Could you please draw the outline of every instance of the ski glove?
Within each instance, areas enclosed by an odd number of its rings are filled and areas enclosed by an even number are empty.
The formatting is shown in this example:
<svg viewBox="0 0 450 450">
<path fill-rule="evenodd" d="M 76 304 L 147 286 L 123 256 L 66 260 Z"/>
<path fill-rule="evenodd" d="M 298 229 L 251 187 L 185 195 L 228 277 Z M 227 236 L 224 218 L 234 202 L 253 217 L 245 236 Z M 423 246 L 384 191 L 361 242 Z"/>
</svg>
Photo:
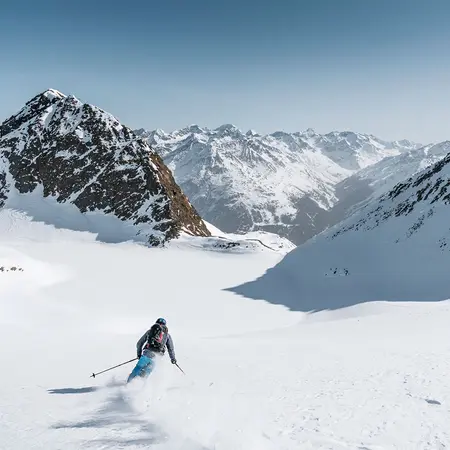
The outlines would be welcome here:
<svg viewBox="0 0 450 450">
<path fill-rule="evenodd" d="M 171 363 L 174 364 L 178 363 L 177 362 L 176 359 L 171 359 Z"/>
</svg>

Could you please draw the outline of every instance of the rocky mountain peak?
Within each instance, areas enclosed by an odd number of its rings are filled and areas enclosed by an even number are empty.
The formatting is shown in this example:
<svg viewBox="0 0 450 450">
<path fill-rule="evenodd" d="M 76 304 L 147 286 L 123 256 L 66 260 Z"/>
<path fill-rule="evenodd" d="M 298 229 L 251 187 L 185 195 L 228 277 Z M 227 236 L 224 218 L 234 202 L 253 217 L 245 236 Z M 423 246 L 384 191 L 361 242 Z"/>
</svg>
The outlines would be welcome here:
<svg viewBox="0 0 450 450">
<path fill-rule="evenodd" d="M 106 215 L 127 223 L 132 231 L 132 236 L 156 246 L 179 236 L 181 232 L 202 236 L 210 235 L 205 224 L 178 185 L 159 155 L 152 151 L 145 139 L 138 138 L 130 129 L 124 126 L 112 115 L 95 106 L 82 102 L 73 96 L 66 96 L 55 90 L 50 89 L 34 97 L 16 114 L 0 125 L 0 190 L 1 206 L 7 205 L 11 197 L 33 193 L 41 189 L 44 198 L 50 197 L 60 204 L 69 204 L 76 207 L 81 213 L 89 215 Z"/>
</svg>

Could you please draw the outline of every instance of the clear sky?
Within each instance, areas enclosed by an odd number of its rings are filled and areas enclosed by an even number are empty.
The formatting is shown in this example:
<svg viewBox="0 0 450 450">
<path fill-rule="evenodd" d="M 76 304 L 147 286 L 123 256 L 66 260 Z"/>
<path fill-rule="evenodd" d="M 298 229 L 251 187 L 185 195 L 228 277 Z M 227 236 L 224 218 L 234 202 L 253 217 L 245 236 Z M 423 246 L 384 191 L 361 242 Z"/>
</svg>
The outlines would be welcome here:
<svg viewBox="0 0 450 450">
<path fill-rule="evenodd" d="M 133 128 L 161 128 L 168 131 L 195 123 L 201 126 L 214 127 L 231 122 L 245 131 L 251 128 L 262 133 L 278 130 L 299 131 L 311 127 L 322 133 L 334 130 L 351 130 L 370 133 L 386 139 L 408 138 L 423 143 L 450 139 L 450 0 L 262 0 L 155 0 L 120 2 L 114 0 L 40 1 L 29 0 L 20 2 L 2 2 L 0 10 L 0 121 L 16 112 L 29 98 L 50 87 L 73 94 L 114 114 L 125 124 Z"/>
</svg>

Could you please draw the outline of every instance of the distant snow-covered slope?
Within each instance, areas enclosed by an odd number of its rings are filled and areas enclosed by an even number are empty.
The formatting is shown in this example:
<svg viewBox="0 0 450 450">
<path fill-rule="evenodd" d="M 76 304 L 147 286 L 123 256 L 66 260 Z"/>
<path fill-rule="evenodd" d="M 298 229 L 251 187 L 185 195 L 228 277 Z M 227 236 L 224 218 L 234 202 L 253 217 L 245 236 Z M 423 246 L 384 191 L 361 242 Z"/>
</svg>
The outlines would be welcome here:
<svg viewBox="0 0 450 450">
<path fill-rule="evenodd" d="M 396 184 L 430 166 L 446 156 L 450 151 L 450 141 L 446 141 L 437 144 L 424 146 L 420 148 L 407 151 L 395 156 L 388 157 L 359 171 L 336 186 L 336 194 L 340 197 L 340 201 L 347 198 L 350 192 L 359 191 L 360 199 L 367 201 L 381 195 L 393 188 Z"/>
<path fill-rule="evenodd" d="M 286 256 L 279 264 L 260 279 L 236 288 L 235 291 L 248 297 L 258 298 L 286 305 L 293 309 L 305 311 L 338 308 L 362 302 L 379 300 L 412 301 L 444 300 L 450 296 L 450 278 L 447 271 L 450 265 L 450 153 L 443 159 L 396 186 L 388 192 L 370 203 L 343 222 L 315 237 Z"/>
<path fill-rule="evenodd" d="M 211 247 L 215 250 L 219 249 L 248 252 L 249 251 L 267 251 L 267 249 L 282 254 L 286 254 L 296 248 L 295 244 L 287 239 L 276 234 L 263 231 L 256 231 L 243 234 L 225 233 L 213 225 L 205 222 L 212 236 L 209 238 L 196 241 L 198 245 Z"/>
<path fill-rule="evenodd" d="M 160 130 L 151 131 L 137 130 L 137 134 L 147 139 L 150 146 L 160 154 L 191 201 L 205 219 L 227 232 L 243 232 L 262 230 L 277 233 L 298 244 L 308 239 L 326 226 L 328 218 L 326 211 L 335 205 L 338 200 L 335 191 L 335 185 L 357 171 L 390 156 L 414 149 L 419 145 L 407 141 L 387 142 L 370 135 L 348 132 L 336 132 L 320 135 L 309 129 L 301 133 L 290 133 L 278 132 L 263 136 L 251 131 L 244 133 L 232 125 L 225 125 L 213 130 L 194 125 L 168 134 Z"/>
<path fill-rule="evenodd" d="M 87 231 L 103 232 L 107 227 L 110 240 L 120 231 L 121 238 L 134 239 L 157 245 L 179 236 L 181 232 L 197 235 L 208 236 L 209 232 L 202 220 L 174 180 L 171 173 L 158 154 L 152 151 L 144 139 L 138 139 L 129 128 L 122 125 L 115 117 L 95 106 L 82 102 L 73 96 L 67 96 L 51 88 L 31 99 L 19 112 L 0 124 L 0 207 L 7 206 L 32 212 L 36 219 L 53 223 L 62 221 L 63 225 L 70 228 L 67 212 L 71 210 Z"/>
</svg>

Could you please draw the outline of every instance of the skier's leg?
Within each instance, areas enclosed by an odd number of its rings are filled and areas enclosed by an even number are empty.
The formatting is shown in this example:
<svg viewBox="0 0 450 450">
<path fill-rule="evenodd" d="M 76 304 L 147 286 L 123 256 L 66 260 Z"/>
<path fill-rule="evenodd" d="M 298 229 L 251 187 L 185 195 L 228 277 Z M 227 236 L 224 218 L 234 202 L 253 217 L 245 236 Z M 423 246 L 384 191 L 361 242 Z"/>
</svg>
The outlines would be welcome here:
<svg viewBox="0 0 450 450">
<path fill-rule="evenodd" d="M 129 382 L 137 376 L 141 376 L 141 372 L 145 372 L 147 367 L 147 366 L 151 366 L 151 360 L 148 356 L 142 355 L 139 360 L 135 367 L 129 376 L 127 382 Z"/>
<path fill-rule="evenodd" d="M 150 359 L 150 363 L 143 369 L 143 371 L 145 374 L 145 376 L 149 376 L 153 370 L 154 368 L 154 364 L 153 360 Z"/>
<path fill-rule="evenodd" d="M 147 358 L 148 358 L 149 362 L 145 367 L 143 371 L 145 372 L 145 376 L 148 376 L 153 371 L 155 363 L 155 353 L 152 351 L 148 349 L 145 349 L 143 353 L 143 356 Z"/>
</svg>

